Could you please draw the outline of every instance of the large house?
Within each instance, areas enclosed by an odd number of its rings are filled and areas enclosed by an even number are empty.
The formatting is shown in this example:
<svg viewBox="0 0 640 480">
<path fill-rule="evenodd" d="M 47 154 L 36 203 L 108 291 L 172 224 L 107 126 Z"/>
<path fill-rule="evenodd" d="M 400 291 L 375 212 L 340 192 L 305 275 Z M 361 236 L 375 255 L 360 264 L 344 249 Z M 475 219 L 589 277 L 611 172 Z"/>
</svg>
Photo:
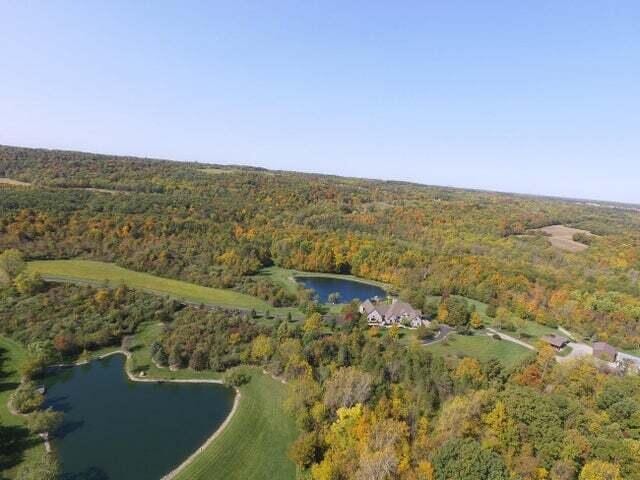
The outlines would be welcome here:
<svg viewBox="0 0 640 480">
<path fill-rule="evenodd" d="M 395 324 L 408 325 L 414 328 L 429 323 L 422 319 L 422 313 L 414 309 L 410 304 L 394 299 L 391 304 L 375 301 L 367 300 L 360 305 L 359 309 L 360 313 L 366 315 L 369 325 L 375 325 L 386 326 Z"/>
</svg>

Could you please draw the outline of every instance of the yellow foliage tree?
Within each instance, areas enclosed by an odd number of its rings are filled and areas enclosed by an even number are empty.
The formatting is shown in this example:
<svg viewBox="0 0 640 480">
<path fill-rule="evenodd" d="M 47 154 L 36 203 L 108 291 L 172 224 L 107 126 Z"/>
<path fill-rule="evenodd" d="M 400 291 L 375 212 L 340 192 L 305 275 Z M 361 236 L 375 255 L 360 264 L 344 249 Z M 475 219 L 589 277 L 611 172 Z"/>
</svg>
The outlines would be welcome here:
<svg viewBox="0 0 640 480">
<path fill-rule="evenodd" d="M 273 344 L 271 338 L 265 335 L 260 335 L 253 340 L 251 348 L 251 356 L 253 360 L 263 362 L 269 359 L 273 353 Z"/>
<path fill-rule="evenodd" d="M 438 312 L 437 317 L 439 322 L 444 323 L 446 323 L 446 321 L 448 317 L 448 310 L 446 304 L 442 303 L 441 303 L 438 308 Z"/>
<path fill-rule="evenodd" d="M 614 464 L 597 460 L 589 462 L 583 467 L 578 480 L 623 480 L 619 470 L 619 466 Z"/>
<path fill-rule="evenodd" d="M 479 329 L 483 327 L 483 323 L 481 318 L 478 312 L 474 311 L 471 315 L 470 319 L 470 323 L 471 327 L 475 329 Z"/>
</svg>

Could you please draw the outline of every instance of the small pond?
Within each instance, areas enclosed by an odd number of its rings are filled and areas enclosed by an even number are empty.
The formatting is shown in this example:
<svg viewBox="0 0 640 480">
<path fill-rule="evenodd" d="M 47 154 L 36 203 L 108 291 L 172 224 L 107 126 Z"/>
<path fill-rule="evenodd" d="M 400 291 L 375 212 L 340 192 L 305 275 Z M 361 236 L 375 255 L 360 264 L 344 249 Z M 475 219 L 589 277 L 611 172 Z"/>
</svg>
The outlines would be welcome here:
<svg viewBox="0 0 640 480">
<path fill-rule="evenodd" d="M 345 303 L 357 298 L 363 300 L 377 296 L 382 298 L 386 297 L 387 292 L 380 287 L 350 279 L 320 276 L 299 276 L 294 279 L 306 288 L 312 290 L 318 295 L 320 302 L 327 303 L 329 294 L 336 292 L 340 294 L 340 303 Z"/>
<path fill-rule="evenodd" d="M 222 424 L 232 408 L 235 392 L 231 389 L 217 384 L 145 383 L 129 381 L 124 370 L 125 358 L 121 355 L 114 355 L 82 366 L 60 369 L 46 379 L 46 405 L 64 412 L 65 420 L 54 441 L 63 465 L 63 480 L 134 480 L 158 480 L 186 459 Z"/>
</svg>

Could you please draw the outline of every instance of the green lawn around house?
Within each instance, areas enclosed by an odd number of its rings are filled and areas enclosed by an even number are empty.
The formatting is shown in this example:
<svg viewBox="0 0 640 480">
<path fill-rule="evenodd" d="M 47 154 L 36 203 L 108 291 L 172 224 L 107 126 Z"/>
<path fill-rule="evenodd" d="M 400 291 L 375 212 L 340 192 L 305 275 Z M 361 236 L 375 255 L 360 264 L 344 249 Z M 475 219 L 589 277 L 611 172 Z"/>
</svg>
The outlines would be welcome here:
<svg viewBox="0 0 640 480">
<path fill-rule="evenodd" d="M 33 261 L 28 263 L 28 270 L 40 273 L 45 280 L 89 284 L 96 286 L 107 286 L 112 287 L 125 284 L 129 288 L 138 289 L 153 294 L 165 296 L 189 303 L 244 309 L 254 309 L 262 311 L 270 310 L 274 312 L 281 309 L 272 308 L 268 303 L 255 297 L 230 290 L 206 287 L 178 280 L 169 279 L 126 269 L 111 263 L 83 260 L 50 260 L 46 261 Z"/>
<path fill-rule="evenodd" d="M 501 332 L 512 336 L 534 345 L 539 338 L 545 335 L 552 334 L 562 334 L 558 329 L 537 323 L 537 322 L 523 319 L 512 313 L 510 319 L 516 330 L 512 331 L 497 327 L 493 318 L 487 316 L 486 312 L 488 304 L 467 297 L 456 295 L 451 296 L 465 300 L 470 305 L 475 306 L 485 326 L 493 328 Z M 441 296 L 430 296 L 429 299 L 433 300 L 440 301 Z"/>
<path fill-rule="evenodd" d="M 25 349 L 18 343 L 11 339 L 0 336 L 0 425 L 4 428 L 10 429 L 12 438 L 16 439 L 16 444 L 13 449 L 15 453 L 7 458 L 0 455 L 0 479 L 11 479 L 15 477 L 18 466 L 23 462 L 27 462 L 43 453 L 44 447 L 42 440 L 28 433 L 23 417 L 14 415 L 9 411 L 7 403 L 12 392 L 19 385 L 20 379 L 18 367 L 26 355 Z"/>
<path fill-rule="evenodd" d="M 482 361 L 486 361 L 492 358 L 499 360 L 505 368 L 510 368 L 516 365 L 529 356 L 535 353 L 524 347 L 509 341 L 503 340 L 497 340 L 483 332 L 478 332 L 472 335 L 450 334 L 446 340 L 427 345 L 424 347 L 434 354 L 447 358 L 453 358 L 472 357 Z"/>
</svg>

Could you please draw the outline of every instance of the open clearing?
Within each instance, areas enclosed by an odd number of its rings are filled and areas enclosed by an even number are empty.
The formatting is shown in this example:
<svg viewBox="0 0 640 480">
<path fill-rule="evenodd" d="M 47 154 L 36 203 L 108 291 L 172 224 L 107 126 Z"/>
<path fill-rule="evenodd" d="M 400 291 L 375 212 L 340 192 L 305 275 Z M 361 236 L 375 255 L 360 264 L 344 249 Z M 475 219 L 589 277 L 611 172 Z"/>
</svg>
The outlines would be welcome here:
<svg viewBox="0 0 640 480">
<path fill-rule="evenodd" d="M 532 354 L 531 350 L 511 342 L 504 340 L 497 340 L 483 332 L 478 332 L 473 335 L 450 334 L 446 340 L 424 346 L 427 349 L 434 354 L 447 358 L 452 358 L 473 357 L 480 361 L 486 361 L 492 358 L 499 360 L 502 365 L 508 369 L 518 364 L 523 360 Z"/>
<path fill-rule="evenodd" d="M 577 229 L 561 225 L 553 225 L 537 229 L 538 230 L 550 236 L 547 238 L 551 244 L 553 246 L 564 251 L 573 252 L 579 252 L 587 249 L 589 247 L 582 243 L 573 240 L 573 234 L 580 233 L 590 236 L 595 236 L 589 231 Z"/>
<path fill-rule="evenodd" d="M 255 297 L 230 290 L 205 287 L 182 281 L 164 278 L 149 274 L 129 270 L 110 263 L 84 260 L 51 260 L 47 261 L 33 261 L 28 263 L 28 270 L 40 273 L 44 280 L 51 281 L 64 282 L 113 287 L 123 285 L 149 293 L 169 297 L 190 304 L 244 309 L 269 310 L 277 311 L 267 303 Z"/>
<path fill-rule="evenodd" d="M 22 186 L 27 187 L 32 185 L 29 183 L 16 180 L 8 178 L 0 177 L 0 184 L 3 184 L 15 186 Z"/>
</svg>

